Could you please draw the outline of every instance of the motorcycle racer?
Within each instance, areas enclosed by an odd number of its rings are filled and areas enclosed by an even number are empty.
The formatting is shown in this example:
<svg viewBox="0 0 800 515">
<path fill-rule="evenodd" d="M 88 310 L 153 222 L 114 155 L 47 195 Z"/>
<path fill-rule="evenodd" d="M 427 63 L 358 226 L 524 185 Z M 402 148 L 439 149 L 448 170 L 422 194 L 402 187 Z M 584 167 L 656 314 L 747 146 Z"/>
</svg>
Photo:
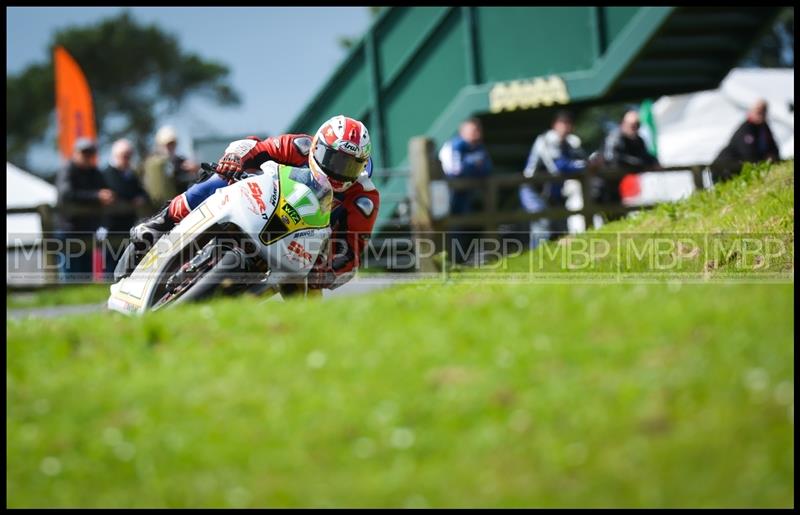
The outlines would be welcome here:
<svg viewBox="0 0 800 515">
<path fill-rule="evenodd" d="M 151 244 L 172 228 L 218 189 L 237 181 L 243 171 L 257 168 L 268 160 L 291 166 L 308 166 L 315 172 L 326 175 L 334 192 L 334 199 L 330 220 L 331 234 L 329 252 L 320 256 L 308 277 L 309 289 L 337 288 L 351 279 L 359 265 L 361 255 L 371 234 L 378 213 L 380 198 L 378 191 L 371 180 L 371 142 L 367 128 L 360 121 L 340 115 L 328 119 L 313 136 L 305 134 L 286 134 L 261 140 L 256 137 L 250 137 L 230 143 L 219 162 L 215 173 L 207 176 L 176 197 L 160 212 L 131 229 L 131 241 Z"/>
</svg>

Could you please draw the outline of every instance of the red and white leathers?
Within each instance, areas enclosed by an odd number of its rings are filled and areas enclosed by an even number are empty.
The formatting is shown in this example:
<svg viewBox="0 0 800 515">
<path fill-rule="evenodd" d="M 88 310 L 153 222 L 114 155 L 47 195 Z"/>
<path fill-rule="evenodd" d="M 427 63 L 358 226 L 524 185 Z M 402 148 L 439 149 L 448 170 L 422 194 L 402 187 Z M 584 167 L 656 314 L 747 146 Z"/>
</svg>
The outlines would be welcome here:
<svg viewBox="0 0 800 515">
<path fill-rule="evenodd" d="M 307 166 L 312 137 L 305 134 L 285 134 L 279 136 L 271 137 L 261 140 L 253 136 L 246 139 L 232 142 L 225 150 L 225 156 L 232 154 L 237 156 L 241 159 L 242 169 L 256 169 L 268 159 L 283 164 L 293 166 Z"/>
<path fill-rule="evenodd" d="M 331 219 L 330 249 L 326 256 L 321 256 L 309 277 L 309 287 L 313 289 L 336 288 L 351 279 L 360 263 L 361 255 L 372 232 L 379 208 L 379 193 L 365 171 L 343 191 L 335 191 Z M 225 157 L 236 156 L 241 160 L 241 168 L 245 170 L 258 168 L 268 160 L 291 166 L 308 166 L 312 137 L 305 134 L 286 134 L 261 140 L 255 137 L 234 141 L 225 149 Z M 192 186 L 184 193 L 174 198 L 170 204 L 168 214 L 175 222 L 179 221 L 217 189 L 229 183 L 218 174 Z"/>
<path fill-rule="evenodd" d="M 309 287 L 334 289 L 344 284 L 354 276 L 375 224 L 380 204 L 379 192 L 365 171 L 364 171 L 346 190 L 334 193 L 334 198 L 330 222 L 332 232 L 330 240 L 330 249 L 326 261 L 319 260 L 309 278 Z"/>
</svg>

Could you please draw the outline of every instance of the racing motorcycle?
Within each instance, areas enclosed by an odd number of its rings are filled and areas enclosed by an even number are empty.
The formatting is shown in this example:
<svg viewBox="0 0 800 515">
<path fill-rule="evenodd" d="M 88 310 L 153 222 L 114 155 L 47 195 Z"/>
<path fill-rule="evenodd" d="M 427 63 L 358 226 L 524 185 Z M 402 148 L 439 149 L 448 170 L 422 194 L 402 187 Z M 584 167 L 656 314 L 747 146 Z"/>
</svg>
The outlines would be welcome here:
<svg viewBox="0 0 800 515">
<path fill-rule="evenodd" d="M 109 309 L 129 314 L 161 309 L 166 306 L 207 298 L 214 294 L 233 295 L 249 292 L 259 294 L 281 291 L 281 286 L 296 287 L 303 284 L 318 257 L 324 255 L 327 241 L 331 233 L 329 225 L 333 192 L 326 176 L 314 172 L 309 168 L 298 168 L 267 161 L 258 169 L 242 173 L 235 182 L 218 190 L 193 210 L 170 231 L 154 242 L 145 253 L 136 242 L 129 243 L 122 255 L 116 270 L 107 305 Z M 215 171 L 216 163 L 203 163 L 202 168 L 206 173 Z M 129 274 L 130 265 L 137 257 L 142 258 Z"/>
</svg>

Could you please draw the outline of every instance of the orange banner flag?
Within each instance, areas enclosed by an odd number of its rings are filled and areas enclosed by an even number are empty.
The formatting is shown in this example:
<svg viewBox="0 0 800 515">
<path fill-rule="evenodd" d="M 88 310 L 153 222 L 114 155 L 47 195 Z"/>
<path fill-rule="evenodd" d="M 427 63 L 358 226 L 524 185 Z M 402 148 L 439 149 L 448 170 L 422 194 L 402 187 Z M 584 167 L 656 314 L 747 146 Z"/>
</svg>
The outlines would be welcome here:
<svg viewBox="0 0 800 515">
<path fill-rule="evenodd" d="M 96 142 L 96 131 L 93 104 L 90 89 L 85 77 L 79 65 L 65 49 L 59 46 L 54 51 L 56 103 L 58 126 L 58 137 L 60 154 L 67 160 L 71 157 L 75 141 L 79 138 L 88 138 Z"/>
</svg>

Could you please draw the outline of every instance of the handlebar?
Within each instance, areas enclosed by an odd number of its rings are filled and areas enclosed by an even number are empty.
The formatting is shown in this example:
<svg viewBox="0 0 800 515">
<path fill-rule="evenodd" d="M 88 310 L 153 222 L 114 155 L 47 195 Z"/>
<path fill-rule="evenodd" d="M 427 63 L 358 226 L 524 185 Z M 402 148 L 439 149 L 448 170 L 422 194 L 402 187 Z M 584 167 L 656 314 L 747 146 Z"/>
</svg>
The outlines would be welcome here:
<svg viewBox="0 0 800 515">
<path fill-rule="evenodd" d="M 250 169 L 248 170 L 243 170 L 235 174 L 228 178 L 230 183 L 236 182 L 243 179 L 256 175 L 260 175 L 262 173 L 260 169 Z M 218 163 L 214 162 L 204 162 L 200 164 L 200 168 L 204 171 L 208 172 L 217 173 Z"/>
</svg>

